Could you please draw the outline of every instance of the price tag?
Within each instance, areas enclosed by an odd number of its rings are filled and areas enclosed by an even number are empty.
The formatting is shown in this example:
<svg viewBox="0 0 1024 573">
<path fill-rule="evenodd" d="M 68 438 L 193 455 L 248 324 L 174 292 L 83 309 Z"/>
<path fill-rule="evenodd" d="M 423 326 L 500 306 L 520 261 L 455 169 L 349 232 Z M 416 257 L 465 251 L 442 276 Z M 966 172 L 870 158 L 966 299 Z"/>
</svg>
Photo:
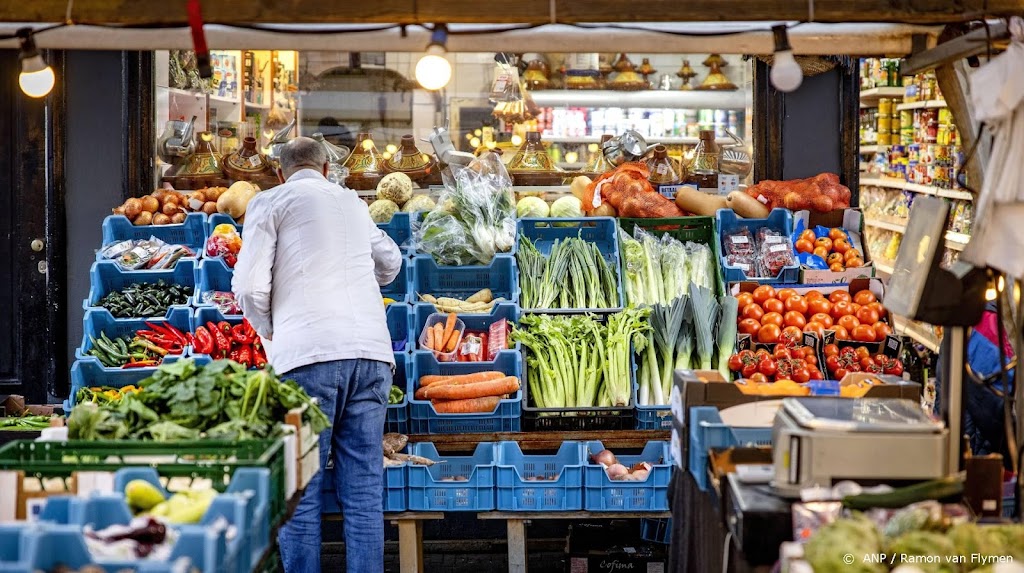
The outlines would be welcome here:
<svg viewBox="0 0 1024 573">
<path fill-rule="evenodd" d="M 668 169 L 668 166 L 664 164 L 660 164 L 661 165 L 658 165 L 656 172 L 661 175 L 667 174 L 666 173 Z"/>
<path fill-rule="evenodd" d="M 258 154 L 254 154 L 248 158 L 248 162 L 252 168 L 258 168 L 262 164 L 262 160 Z"/>
<path fill-rule="evenodd" d="M 774 253 L 775 252 L 779 252 L 786 251 L 789 249 L 788 245 L 784 244 L 775 244 L 769 248 L 769 251 Z"/>
<path fill-rule="evenodd" d="M 748 237 L 744 235 L 734 235 L 729 238 L 733 244 L 745 244 L 749 243 Z"/>
<path fill-rule="evenodd" d="M 781 243 L 785 241 L 784 237 L 776 235 L 769 235 L 764 238 L 764 244 L 769 245 L 777 243 Z"/>
</svg>

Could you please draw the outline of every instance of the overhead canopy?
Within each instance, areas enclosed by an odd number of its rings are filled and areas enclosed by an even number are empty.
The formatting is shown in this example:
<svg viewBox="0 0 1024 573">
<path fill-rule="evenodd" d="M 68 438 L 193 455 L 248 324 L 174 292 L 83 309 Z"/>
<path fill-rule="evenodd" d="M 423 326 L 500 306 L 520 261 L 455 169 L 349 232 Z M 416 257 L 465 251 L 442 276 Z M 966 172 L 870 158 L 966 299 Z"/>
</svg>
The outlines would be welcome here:
<svg viewBox="0 0 1024 573">
<path fill-rule="evenodd" d="M 770 54 L 774 49 L 770 27 L 778 21 L 761 22 L 683 22 L 679 23 L 589 24 L 585 27 L 563 24 L 521 28 L 500 24 L 452 24 L 446 48 L 451 52 L 565 52 L 626 50 L 639 53 L 694 53 Z M 429 41 L 430 32 L 422 26 L 409 26 L 404 31 L 396 26 L 290 24 L 256 28 L 215 25 L 206 25 L 207 41 L 212 49 L 251 49 L 422 52 Z M 789 37 L 795 53 L 810 55 L 902 55 L 910 53 L 914 35 L 927 35 L 931 44 L 941 28 L 898 24 L 828 24 L 787 22 L 790 26 Z M 115 28 L 103 26 L 73 25 L 42 32 L 35 37 L 39 48 L 121 50 L 192 49 L 192 38 L 188 28 Z M 0 34 L 12 34 L 27 23 L 0 24 Z M 16 39 L 0 43 L 0 47 L 17 47 Z M 34 24 L 33 28 L 45 28 L 46 24 Z M 600 48 L 592 42 L 600 37 Z"/>
</svg>

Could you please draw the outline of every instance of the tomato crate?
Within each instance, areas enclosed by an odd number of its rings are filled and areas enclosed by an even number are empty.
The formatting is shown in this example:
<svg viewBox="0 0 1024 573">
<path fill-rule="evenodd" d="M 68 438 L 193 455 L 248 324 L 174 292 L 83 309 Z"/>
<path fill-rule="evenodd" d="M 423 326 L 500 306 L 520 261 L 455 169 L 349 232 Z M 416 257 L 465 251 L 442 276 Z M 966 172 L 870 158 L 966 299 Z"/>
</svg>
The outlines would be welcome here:
<svg viewBox="0 0 1024 573">
<path fill-rule="evenodd" d="M 385 467 L 383 477 L 383 512 L 396 512 L 409 510 L 407 498 L 407 469 L 408 463 L 404 462 L 399 465 Z M 321 500 L 322 514 L 338 514 L 342 512 L 337 492 L 334 469 L 330 459 L 328 465 L 322 473 Z"/>
<path fill-rule="evenodd" d="M 188 213 L 184 223 L 178 224 L 135 226 L 125 215 L 110 215 L 105 218 L 102 224 L 102 247 L 124 240 L 144 240 L 155 237 L 169 244 L 179 244 L 190 248 L 198 254 L 204 249 L 207 236 L 207 215 L 202 213 Z"/>
<path fill-rule="evenodd" d="M 377 227 L 383 231 L 396 243 L 403 253 L 411 254 L 413 250 L 412 235 L 411 214 L 406 212 L 395 212 L 387 223 L 377 223 Z"/>
<path fill-rule="evenodd" d="M 392 385 L 401 389 L 403 393 L 402 401 L 397 404 L 388 404 L 386 411 L 385 432 L 392 432 L 404 434 L 408 433 L 409 419 L 409 398 L 407 391 L 409 384 L 409 376 L 411 375 L 410 354 L 402 352 L 394 352 L 394 358 L 396 365 Z"/>
<path fill-rule="evenodd" d="M 715 266 L 715 277 L 717 288 L 716 295 L 722 295 L 726 293 L 723 280 L 720 242 L 718 237 L 716 219 L 709 216 L 693 216 L 689 217 L 659 218 L 618 218 L 620 228 L 632 236 L 635 227 L 639 227 L 654 234 L 659 237 L 666 234 L 684 243 L 689 242 L 707 245 L 712 250 L 712 256 Z M 624 273 L 624 267 L 619 272 Z"/>
<path fill-rule="evenodd" d="M 599 251 L 615 274 L 618 297 L 616 304 L 607 308 L 584 308 L 522 309 L 523 313 L 566 314 L 586 312 L 601 314 L 620 312 L 626 303 L 624 295 L 619 259 L 620 245 L 615 219 L 610 217 L 586 217 L 584 218 L 530 218 L 520 219 L 518 225 L 518 234 L 531 240 L 535 246 L 545 257 L 549 256 L 552 248 L 556 242 L 576 237 L 596 245 Z"/>
<path fill-rule="evenodd" d="M 739 217 L 732 209 L 719 209 L 716 215 L 721 251 L 720 258 L 723 275 L 726 283 L 745 281 L 752 281 L 762 284 L 791 284 L 798 283 L 800 278 L 800 265 L 794 260 L 794 264 L 783 267 L 775 277 L 762 278 L 746 276 L 748 271 L 737 265 L 728 264 L 726 260 L 726 250 L 724 244 L 728 235 L 742 228 L 748 228 L 752 234 L 756 236 L 758 230 L 766 227 L 779 232 L 789 240 L 793 230 L 793 216 L 789 210 L 776 208 L 771 211 L 766 219 L 747 219 Z"/>
<path fill-rule="evenodd" d="M 109 293 L 120 290 L 128 286 L 141 283 L 154 283 L 161 280 L 169 284 L 174 284 L 195 289 L 196 283 L 196 268 L 194 259 L 181 259 L 172 269 L 158 270 L 124 271 L 113 261 L 94 262 L 90 270 L 90 291 L 88 297 L 83 303 L 83 309 L 98 308 L 99 301 Z M 186 302 L 170 307 L 188 307 L 192 298 L 191 294 Z"/>
<path fill-rule="evenodd" d="M 718 408 L 712 406 L 690 407 L 689 420 L 689 432 L 688 469 L 702 491 L 707 491 L 709 485 L 707 472 L 708 458 L 708 451 L 713 448 L 724 448 L 749 445 L 762 446 L 772 446 L 772 428 L 749 428 L 729 426 L 723 423 Z"/>
<path fill-rule="evenodd" d="M 107 309 L 99 308 L 86 310 L 83 319 L 83 336 L 81 344 L 76 350 L 75 356 L 77 360 L 83 360 L 99 362 L 98 358 L 87 354 L 93 345 L 89 337 L 99 338 L 101 334 L 105 334 L 110 338 L 134 335 L 136 331 L 150 329 L 144 323 L 148 322 L 159 325 L 168 324 L 188 335 L 192 330 L 192 310 L 184 307 L 173 307 L 167 311 L 166 318 L 138 319 L 116 319 Z M 184 357 L 189 355 L 190 347 L 186 345 L 182 353 L 176 357 Z M 119 368 L 110 368 L 116 370 Z"/>
<path fill-rule="evenodd" d="M 0 448 L 0 482 L 7 490 L 13 486 L 15 493 L 0 502 L 0 521 L 29 519 L 49 496 L 72 494 L 86 497 L 94 492 L 113 493 L 116 472 L 124 468 L 153 467 L 162 480 L 171 479 L 186 485 L 195 479 L 210 480 L 214 488 L 222 492 L 229 491 L 233 477 L 241 468 L 262 468 L 269 471 L 268 523 L 274 528 L 286 518 L 287 486 L 287 463 L 284 439 L 228 442 L 213 440 L 155 442 L 138 440 L 39 442 L 24 440 L 11 442 Z"/>
<path fill-rule="evenodd" d="M 555 454 L 524 455 L 517 442 L 506 441 L 498 443 L 497 472 L 497 509 L 503 511 L 570 511 L 583 509 L 584 461 L 583 447 L 580 442 L 564 441 Z"/>
<path fill-rule="evenodd" d="M 446 296 L 464 300 L 482 289 L 490 289 L 495 298 L 501 298 L 511 302 L 518 302 L 520 293 L 517 266 L 514 256 L 507 254 L 497 254 L 488 265 L 468 266 L 439 266 L 430 255 L 418 255 L 412 258 L 413 269 L 412 274 L 414 285 L 412 296 L 414 300 L 419 300 L 418 295 L 428 294 L 438 297 Z"/>
<path fill-rule="evenodd" d="M 639 454 L 615 454 L 619 463 L 629 468 L 641 462 L 647 462 L 652 466 L 647 479 L 643 481 L 612 480 L 608 476 L 604 467 L 599 464 L 590 462 L 590 456 L 605 449 L 601 441 L 591 441 L 584 444 L 585 475 L 584 486 L 584 509 L 592 511 L 665 511 L 669 509 L 667 495 L 672 469 L 670 458 L 668 441 L 649 441 Z"/>
<path fill-rule="evenodd" d="M 438 362 L 430 351 L 413 351 L 411 358 L 412 369 L 406 394 L 409 401 L 410 432 L 414 434 L 445 434 L 491 432 L 519 432 L 524 391 L 522 358 L 520 353 L 513 351 L 501 351 L 493 362 Z M 501 400 L 495 410 L 489 413 L 471 413 L 443 414 L 437 413 L 430 400 L 415 400 L 415 392 L 419 387 L 420 377 L 428 375 L 463 375 L 487 370 L 495 370 L 520 379 L 521 389 L 510 397 Z"/>
<path fill-rule="evenodd" d="M 409 464 L 407 468 L 408 476 L 408 509 L 412 511 L 487 511 L 495 509 L 495 487 L 497 444 L 488 442 L 478 444 L 472 456 L 462 456 L 440 455 L 432 442 L 410 443 L 406 452 L 436 461 L 432 466 Z"/>
<path fill-rule="evenodd" d="M 509 302 L 496 303 L 489 313 L 458 313 L 457 317 L 464 323 L 466 330 L 488 332 L 491 325 L 503 318 L 511 325 L 517 324 L 520 316 L 520 310 L 517 304 Z M 418 346 L 418 339 L 427 323 L 428 318 L 433 314 L 438 313 L 434 305 L 425 303 L 418 303 L 413 305 L 413 328 L 410 340 L 417 341 L 416 350 L 428 350 Z M 517 342 L 511 349 L 517 350 L 521 347 Z"/>
<path fill-rule="evenodd" d="M 63 408 L 68 414 L 76 404 L 77 394 L 82 388 L 99 387 L 121 388 L 131 385 L 137 386 L 140 381 L 150 376 L 156 371 L 157 367 L 138 368 L 104 368 L 98 360 L 92 357 L 88 357 L 75 361 L 70 371 L 71 385 L 69 396 L 63 403 Z M 196 360 L 197 364 L 204 364 L 210 361 L 208 356 L 189 357 Z M 172 363 L 184 358 L 170 355 L 164 358 L 164 363 Z"/>
<path fill-rule="evenodd" d="M 392 299 L 399 303 L 409 303 L 414 302 L 413 298 L 414 280 L 413 274 L 414 270 L 411 259 L 407 257 L 403 257 L 399 273 L 393 281 L 385 286 L 381 286 L 380 290 L 383 297 Z"/>
<path fill-rule="evenodd" d="M 665 544 L 669 544 L 671 537 L 672 522 L 671 518 L 641 518 L 641 539 L 654 543 Z"/>
</svg>

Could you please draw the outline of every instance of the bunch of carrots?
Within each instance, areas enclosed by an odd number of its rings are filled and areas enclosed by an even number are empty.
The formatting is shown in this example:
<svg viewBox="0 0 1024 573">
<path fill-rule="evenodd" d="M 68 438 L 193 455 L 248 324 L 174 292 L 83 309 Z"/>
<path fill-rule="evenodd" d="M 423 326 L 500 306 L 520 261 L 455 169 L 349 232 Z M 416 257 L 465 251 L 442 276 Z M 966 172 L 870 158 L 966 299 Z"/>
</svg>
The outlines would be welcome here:
<svg viewBox="0 0 1024 573">
<path fill-rule="evenodd" d="M 485 371 L 464 375 L 432 375 L 422 376 L 419 380 L 419 386 L 413 397 L 418 400 L 430 400 L 437 413 L 444 414 L 493 412 L 505 396 L 517 392 L 520 388 L 520 380 L 515 376 L 510 376 L 498 371 Z"/>
<path fill-rule="evenodd" d="M 440 322 L 435 323 L 432 327 L 426 327 L 425 347 L 437 353 L 451 353 L 455 351 L 461 339 L 462 333 L 456 328 L 457 318 L 456 313 L 448 313 L 447 317 L 443 324 Z"/>
</svg>

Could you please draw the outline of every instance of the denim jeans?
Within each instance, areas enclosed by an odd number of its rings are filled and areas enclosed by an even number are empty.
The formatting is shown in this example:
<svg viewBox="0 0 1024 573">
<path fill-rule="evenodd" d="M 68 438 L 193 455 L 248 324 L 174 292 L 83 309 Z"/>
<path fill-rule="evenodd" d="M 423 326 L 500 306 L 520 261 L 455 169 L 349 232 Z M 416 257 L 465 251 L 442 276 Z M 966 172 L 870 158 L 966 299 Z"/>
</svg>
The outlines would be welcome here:
<svg viewBox="0 0 1024 573">
<path fill-rule="evenodd" d="M 329 453 L 333 451 L 335 479 L 339 503 L 343 511 L 347 569 L 349 573 L 383 573 L 384 537 L 383 508 L 383 456 L 382 441 L 388 393 L 392 382 L 391 365 L 367 359 L 353 359 L 312 364 L 290 371 L 284 377 L 294 379 L 309 395 L 318 399 L 320 407 L 334 425 L 320 435 L 320 471 L 309 482 L 292 519 L 281 527 L 277 538 L 286 573 L 320 573 L 322 484 Z"/>
</svg>

